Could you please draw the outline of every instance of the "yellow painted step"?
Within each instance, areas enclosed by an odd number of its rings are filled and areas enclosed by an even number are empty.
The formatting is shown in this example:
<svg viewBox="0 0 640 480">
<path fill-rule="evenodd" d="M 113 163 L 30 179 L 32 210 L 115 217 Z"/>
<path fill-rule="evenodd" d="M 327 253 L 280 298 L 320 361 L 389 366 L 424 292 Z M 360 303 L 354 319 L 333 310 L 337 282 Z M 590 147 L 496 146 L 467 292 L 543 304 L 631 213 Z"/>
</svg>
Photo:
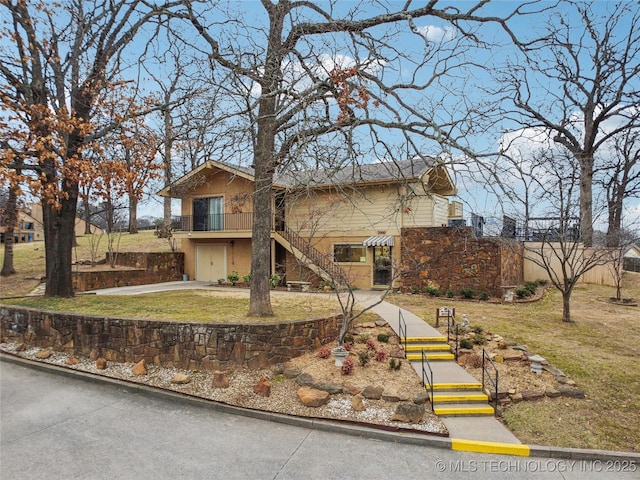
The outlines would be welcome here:
<svg viewBox="0 0 640 480">
<path fill-rule="evenodd" d="M 429 343 L 442 342 L 447 343 L 447 336 L 438 336 L 430 337 L 426 337 L 407 337 L 406 340 L 407 343 Z M 401 338 L 399 342 L 403 343 L 405 342 L 405 338 Z"/>
<path fill-rule="evenodd" d="M 456 390 L 482 390 L 482 383 L 434 383 L 433 387 L 434 391 L 447 390 L 455 391 Z"/>
<path fill-rule="evenodd" d="M 433 401 L 435 403 L 474 402 L 488 402 L 488 396 L 483 393 L 476 393 L 460 392 L 458 393 L 434 394 Z"/>
<path fill-rule="evenodd" d="M 434 407 L 434 414 L 441 416 L 455 416 L 488 415 L 493 415 L 494 411 L 493 407 L 486 405 L 488 406 L 460 407 Z"/>
<path fill-rule="evenodd" d="M 461 451 L 511 455 L 524 456 L 530 456 L 530 448 L 528 445 L 493 442 L 459 439 L 452 438 L 452 450 Z"/>
<path fill-rule="evenodd" d="M 426 353 L 426 357 L 429 361 L 436 360 L 454 360 L 454 355 L 450 353 Z M 422 354 L 411 353 L 406 355 L 407 361 L 422 361 Z"/>
<path fill-rule="evenodd" d="M 406 350 L 404 351 L 411 352 L 421 352 L 421 350 L 430 351 L 445 351 L 450 352 L 450 346 L 447 344 L 438 344 L 434 345 L 407 345 Z"/>
</svg>

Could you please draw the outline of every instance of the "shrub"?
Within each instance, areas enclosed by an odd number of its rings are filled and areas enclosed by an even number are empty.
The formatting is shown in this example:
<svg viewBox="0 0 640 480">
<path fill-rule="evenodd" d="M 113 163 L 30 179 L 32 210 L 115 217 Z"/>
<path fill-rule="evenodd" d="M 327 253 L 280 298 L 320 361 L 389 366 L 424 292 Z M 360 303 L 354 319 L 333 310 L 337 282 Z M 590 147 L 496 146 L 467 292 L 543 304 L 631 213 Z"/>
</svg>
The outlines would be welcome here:
<svg viewBox="0 0 640 480">
<path fill-rule="evenodd" d="M 277 274 L 273 274 L 270 278 L 270 287 L 273 289 L 279 284 L 281 280 L 281 276 Z"/>
<path fill-rule="evenodd" d="M 391 358 L 389 362 L 389 366 L 391 370 L 398 370 L 401 368 L 402 362 L 401 360 L 398 360 L 394 358 Z"/>
<path fill-rule="evenodd" d="M 357 336 L 356 341 L 356 342 L 361 344 L 365 344 L 370 337 L 370 335 L 368 334 L 361 334 Z"/>
<path fill-rule="evenodd" d="M 531 296 L 531 292 L 525 288 L 519 288 L 515 290 L 515 295 L 516 293 L 517 298 L 521 299 L 526 298 Z"/>
<path fill-rule="evenodd" d="M 420 293 L 420 290 L 416 287 L 412 287 L 412 294 L 416 294 Z"/>
<path fill-rule="evenodd" d="M 358 354 L 359 362 L 360 366 L 365 367 L 367 367 L 366 366 L 370 359 L 370 355 L 369 351 L 363 351 Z"/>
<path fill-rule="evenodd" d="M 469 288 L 463 288 L 459 292 L 463 299 L 473 299 L 475 295 L 475 293 L 473 289 Z"/>
<path fill-rule="evenodd" d="M 524 285 L 524 288 L 530 291 L 531 294 L 534 294 L 536 291 L 538 286 L 536 282 L 527 281 Z"/>
<path fill-rule="evenodd" d="M 387 356 L 387 352 L 381 349 L 375 352 L 374 359 L 379 362 L 383 362 L 386 360 Z"/>
<path fill-rule="evenodd" d="M 370 338 L 366 340 L 366 346 L 368 350 L 375 351 L 377 347 L 374 340 Z"/>
<path fill-rule="evenodd" d="M 546 286 L 548 284 L 548 280 L 546 279 L 539 279 L 535 282 L 539 285 L 542 286 Z"/>
<path fill-rule="evenodd" d="M 219 285 L 222 285 L 227 281 L 223 278 L 219 278 L 217 281 Z"/>
<path fill-rule="evenodd" d="M 343 348 L 348 351 L 351 351 L 353 347 L 353 342 L 343 342 Z"/>
<path fill-rule="evenodd" d="M 243 281 L 246 283 L 250 283 L 251 279 L 251 274 L 250 272 L 244 275 L 243 276 Z"/>
<path fill-rule="evenodd" d="M 449 298 L 453 298 L 454 296 L 454 291 L 450 289 L 449 288 L 446 292 L 446 297 Z"/>
<path fill-rule="evenodd" d="M 440 290 L 436 287 L 430 286 L 428 287 L 426 287 L 425 292 L 429 295 L 433 297 L 440 296 L 441 294 Z"/>
<path fill-rule="evenodd" d="M 472 333 L 473 332 L 479 334 L 483 333 L 483 327 L 479 325 L 476 325 L 471 328 Z"/>
<path fill-rule="evenodd" d="M 343 337 L 343 342 L 350 342 L 352 345 L 354 341 L 354 339 L 352 335 L 347 333 Z"/>
<path fill-rule="evenodd" d="M 488 301 L 490 297 L 488 293 L 486 292 L 482 292 L 479 297 L 480 300 L 484 301 Z"/>
<path fill-rule="evenodd" d="M 329 358 L 329 357 L 331 354 L 331 352 L 329 348 L 327 347 L 322 347 L 318 352 L 317 356 L 320 358 L 324 359 Z"/>
<path fill-rule="evenodd" d="M 346 358 L 345 358 L 341 367 L 341 371 L 342 375 L 351 375 L 354 369 L 354 364 L 352 359 L 348 357 Z"/>
<path fill-rule="evenodd" d="M 459 346 L 464 349 L 471 349 L 473 348 L 473 344 L 467 339 L 461 339 L 460 342 Z"/>
<path fill-rule="evenodd" d="M 385 333 L 380 333 L 377 335 L 377 339 L 379 342 L 386 343 L 387 343 L 389 339 L 389 334 Z"/>
<path fill-rule="evenodd" d="M 479 333 L 475 333 L 471 338 L 471 342 L 476 345 L 483 345 L 485 344 L 487 340 L 485 336 L 483 334 Z"/>
<path fill-rule="evenodd" d="M 472 354 L 467 357 L 465 357 L 466 363 L 466 365 L 472 368 L 478 368 L 482 367 L 482 357 L 476 354 Z"/>
<path fill-rule="evenodd" d="M 233 271 L 227 275 L 227 278 L 228 280 L 231 284 L 233 286 L 237 283 L 239 279 L 239 275 L 238 272 L 234 271 Z"/>
</svg>

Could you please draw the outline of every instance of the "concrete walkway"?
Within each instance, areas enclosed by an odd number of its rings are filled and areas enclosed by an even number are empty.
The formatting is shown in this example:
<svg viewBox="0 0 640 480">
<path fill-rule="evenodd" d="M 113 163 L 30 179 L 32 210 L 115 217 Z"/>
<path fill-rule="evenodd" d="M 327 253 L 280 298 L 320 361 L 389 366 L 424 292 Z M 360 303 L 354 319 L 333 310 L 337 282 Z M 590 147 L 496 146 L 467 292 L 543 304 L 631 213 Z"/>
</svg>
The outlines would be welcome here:
<svg viewBox="0 0 640 480">
<path fill-rule="evenodd" d="M 521 443 L 507 428 L 494 417 L 478 416 L 466 416 L 462 417 L 440 417 L 448 429 L 451 437 L 468 440 L 514 444 Z M 399 311 L 402 311 L 402 315 L 406 325 L 406 337 L 427 337 L 442 336 L 442 334 L 421 318 L 409 311 L 387 302 L 382 301 L 371 309 L 384 319 L 399 336 Z M 433 373 L 433 383 L 477 383 L 476 379 L 454 361 L 435 361 L 430 363 Z M 358 303 L 364 306 L 371 305 L 380 300 L 380 294 L 375 292 L 357 291 Z M 411 362 L 418 375 L 421 375 L 421 362 Z"/>
</svg>

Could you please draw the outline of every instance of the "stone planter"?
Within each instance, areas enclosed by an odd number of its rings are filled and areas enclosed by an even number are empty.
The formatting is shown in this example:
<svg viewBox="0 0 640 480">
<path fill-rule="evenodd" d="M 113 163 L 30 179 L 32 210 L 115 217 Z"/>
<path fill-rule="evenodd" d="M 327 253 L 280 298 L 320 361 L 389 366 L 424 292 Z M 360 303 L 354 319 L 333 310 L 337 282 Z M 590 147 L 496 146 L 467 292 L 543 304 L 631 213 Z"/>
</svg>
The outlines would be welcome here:
<svg viewBox="0 0 640 480">
<path fill-rule="evenodd" d="M 343 348 L 339 347 L 332 349 L 332 354 L 334 355 L 335 359 L 335 366 L 341 367 L 343 364 L 345 358 L 349 355 L 349 351 Z"/>
</svg>

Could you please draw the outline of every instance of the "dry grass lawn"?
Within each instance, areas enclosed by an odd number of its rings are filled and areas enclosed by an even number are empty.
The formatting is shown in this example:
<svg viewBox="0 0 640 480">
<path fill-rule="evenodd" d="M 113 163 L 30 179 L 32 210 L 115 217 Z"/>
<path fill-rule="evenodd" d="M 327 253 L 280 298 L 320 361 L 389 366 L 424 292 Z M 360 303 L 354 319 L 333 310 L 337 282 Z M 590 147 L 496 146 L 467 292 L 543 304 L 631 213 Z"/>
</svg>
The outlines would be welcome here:
<svg viewBox="0 0 640 480">
<path fill-rule="evenodd" d="M 572 297 L 572 317 L 575 323 L 562 323 L 561 318 L 561 296 L 551 288 L 541 301 L 527 304 L 493 304 L 482 302 L 437 299 L 420 295 L 393 295 L 388 300 L 410 310 L 433 323 L 435 318 L 435 308 L 444 305 L 455 307 L 457 317 L 467 313 L 471 326 L 480 325 L 483 329 L 512 339 L 527 346 L 530 352 L 540 354 L 571 377 L 586 394 L 586 399 L 549 399 L 538 402 L 524 402 L 507 408 L 504 415 L 505 424 L 525 443 L 569 447 L 618 450 L 640 452 L 640 307 L 614 306 L 606 300 L 615 293 L 612 287 L 589 285 L 577 287 Z M 640 299 L 640 274 L 626 274 L 622 296 Z"/>
</svg>

